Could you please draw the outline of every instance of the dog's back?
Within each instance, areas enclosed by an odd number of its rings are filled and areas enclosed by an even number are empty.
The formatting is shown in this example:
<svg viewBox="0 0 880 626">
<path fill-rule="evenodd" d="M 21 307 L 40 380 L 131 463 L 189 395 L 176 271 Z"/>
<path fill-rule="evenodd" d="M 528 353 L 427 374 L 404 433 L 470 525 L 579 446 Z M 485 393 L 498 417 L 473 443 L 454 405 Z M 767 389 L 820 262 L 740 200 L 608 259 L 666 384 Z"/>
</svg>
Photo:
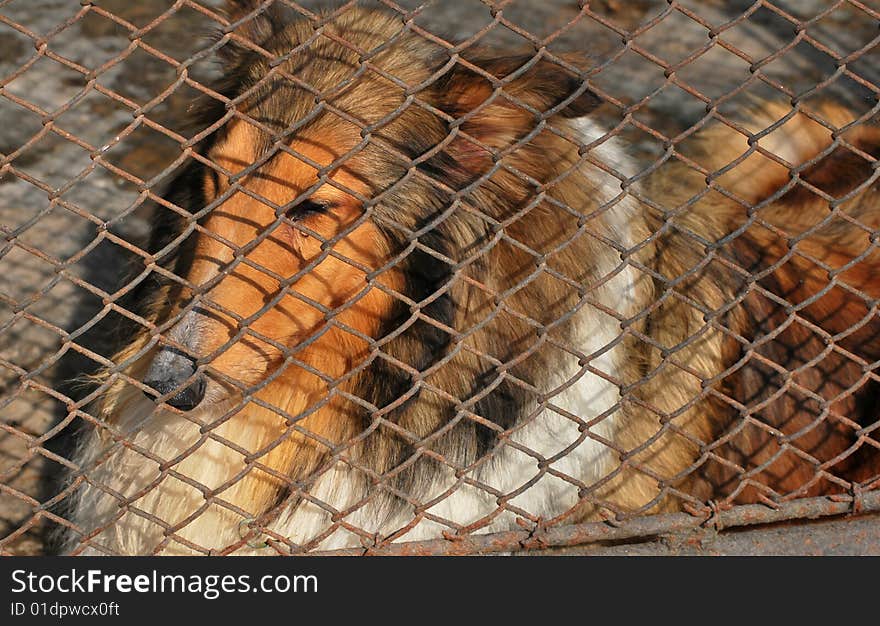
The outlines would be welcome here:
<svg viewBox="0 0 880 626">
<path fill-rule="evenodd" d="M 701 135 L 690 166 L 675 164 L 650 182 L 647 194 L 664 197 L 665 206 L 678 210 L 680 223 L 688 225 L 698 236 L 674 235 L 669 243 L 694 264 L 716 256 L 714 279 L 732 287 L 721 309 L 707 311 L 705 323 L 719 327 L 725 336 L 724 369 L 713 374 L 713 404 L 725 418 L 713 425 L 712 443 L 703 450 L 704 462 L 688 491 L 738 503 L 841 492 L 852 489 L 850 481 L 866 486 L 879 476 L 878 442 L 871 434 L 878 417 L 878 378 L 875 367 L 880 353 L 880 321 L 875 304 L 880 293 L 880 251 L 876 245 L 880 214 L 876 161 L 880 154 L 880 129 L 862 122 L 854 125 L 851 113 L 830 103 L 804 114 L 787 106 L 756 101 L 745 114 L 738 131 L 720 123 Z M 707 243 L 697 238 L 713 230 L 715 238 Z"/>
</svg>

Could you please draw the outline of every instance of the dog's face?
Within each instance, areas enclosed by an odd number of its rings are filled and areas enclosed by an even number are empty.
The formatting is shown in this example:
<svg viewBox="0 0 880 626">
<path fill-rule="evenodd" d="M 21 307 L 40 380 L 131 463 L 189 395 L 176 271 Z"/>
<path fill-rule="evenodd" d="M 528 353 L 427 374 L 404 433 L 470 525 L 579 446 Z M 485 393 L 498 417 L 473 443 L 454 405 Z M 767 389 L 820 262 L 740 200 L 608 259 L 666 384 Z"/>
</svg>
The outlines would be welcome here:
<svg viewBox="0 0 880 626">
<path fill-rule="evenodd" d="M 197 299 L 195 304 L 165 336 L 171 340 L 154 361 L 146 382 L 163 393 L 185 389 L 167 402 L 186 410 L 198 405 L 204 396 L 217 401 L 234 388 L 243 391 L 260 383 L 281 364 L 316 383 L 340 377 L 363 357 L 395 309 L 427 298 L 446 278 L 434 268 L 448 262 L 423 254 L 422 267 L 414 267 L 412 250 L 429 238 L 441 243 L 445 257 L 457 258 L 460 249 L 472 248 L 491 225 L 464 210 L 447 215 L 453 190 L 468 185 L 492 169 L 497 156 L 536 128 L 535 112 L 558 107 L 560 117 L 580 116 L 597 104 L 595 99 L 569 71 L 549 62 L 519 70 L 529 57 L 499 57 L 482 63 L 490 76 L 518 75 L 498 94 L 489 80 L 465 66 L 454 66 L 432 79 L 449 61 L 415 34 L 400 35 L 401 23 L 385 14 L 350 10 L 326 29 L 366 51 L 396 39 L 396 43 L 370 59 L 376 70 L 364 71 L 360 54 L 332 37 L 320 37 L 285 64 L 281 77 L 259 54 L 236 56 L 228 91 L 242 102 L 236 107 L 243 114 L 226 123 L 211 146 L 200 185 L 206 202 L 215 206 L 196 228 L 193 261 L 180 272 Z M 283 55 L 311 36 L 311 27 L 296 21 L 262 42 L 274 54 Z M 493 195 L 510 193 L 512 206 L 524 203 L 522 183 L 510 188 L 496 183 Z M 423 282 L 429 273 L 439 284 L 422 285 L 420 294 L 407 293 L 407 284 Z M 206 364 L 212 383 L 197 382 L 196 361 Z M 299 80 L 327 98 L 317 103 L 313 92 L 295 85 Z M 412 102 L 409 85 L 421 85 L 417 102 Z M 449 124 L 465 115 L 467 120 L 454 132 Z M 432 222 L 437 224 L 428 235 L 417 233 Z"/>
<path fill-rule="evenodd" d="M 363 218 L 363 205 L 352 193 L 365 194 L 363 179 L 343 165 L 329 172 L 329 182 L 319 182 L 319 168 L 331 166 L 349 147 L 334 144 L 331 136 L 319 143 L 303 137 L 290 143 L 291 154 L 281 150 L 253 173 L 241 173 L 258 160 L 259 130 L 245 121 L 235 121 L 208 155 L 217 168 L 206 172 L 203 182 L 206 200 L 219 202 L 201 225 L 187 281 L 203 292 L 200 307 L 202 319 L 194 347 L 222 375 L 249 387 L 263 378 L 268 370 L 284 358 L 286 350 L 301 345 L 340 315 L 339 308 L 347 305 L 344 320 L 356 320 L 357 331 L 373 337 L 388 297 L 374 290 L 369 275 L 386 261 L 387 252 L 372 221 Z M 341 375 L 331 367 L 327 375 Z"/>
</svg>

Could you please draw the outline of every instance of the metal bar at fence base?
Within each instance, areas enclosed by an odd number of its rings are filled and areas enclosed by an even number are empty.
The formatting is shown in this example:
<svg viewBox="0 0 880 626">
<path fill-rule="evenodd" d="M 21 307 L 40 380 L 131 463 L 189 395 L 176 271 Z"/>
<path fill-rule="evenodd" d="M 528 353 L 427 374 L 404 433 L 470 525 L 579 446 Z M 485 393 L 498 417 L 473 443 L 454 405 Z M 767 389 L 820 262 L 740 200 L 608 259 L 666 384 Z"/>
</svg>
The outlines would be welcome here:
<svg viewBox="0 0 880 626">
<path fill-rule="evenodd" d="M 547 528 L 537 532 L 526 530 L 509 531 L 480 535 L 470 535 L 454 538 L 389 544 L 375 548 L 334 550 L 309 552 L 308 556 L 457 556 L 576 546 L 672 534 L 704 527 L 710 525 L 719 531 L 730 528 L 769 524 L 786 521 L 814 519 L 851 514 L 855 511 L 867 513 L 880 511 L 880 489 L 862 493 L 856 496 L 846 495 L 807 498 L 781 503 L 775 508 L 762 504 L 739 505 L 726 510 L 708 511 L 705 515 L 693 515 L 686 513 L 662 514 L 632 519 L 613 524 L 606 522 L 592 522 Z"/>
</svg>

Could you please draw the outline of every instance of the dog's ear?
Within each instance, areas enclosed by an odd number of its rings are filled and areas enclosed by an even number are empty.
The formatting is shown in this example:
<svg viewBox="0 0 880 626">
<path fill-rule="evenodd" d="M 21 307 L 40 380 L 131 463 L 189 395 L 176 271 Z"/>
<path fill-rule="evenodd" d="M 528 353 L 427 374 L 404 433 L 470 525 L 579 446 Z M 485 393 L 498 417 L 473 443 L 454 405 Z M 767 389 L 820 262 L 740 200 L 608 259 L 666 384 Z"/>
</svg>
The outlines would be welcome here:
<svg viewBox="0 0 880 626">
<path fill-rule="evenodd" d="M 277 21 L 276 10 L 271 0 L 226 0 L 223 12 L 230 24 L 234 26 L 232 31 L 237 37 L 221 48 L 219 52 L 224 61 L 229 64 L 236 64 L 242 55 L 252 48 L 251 44 L 259 46 L 269 38 L 274 33 L 274 25 Z"/>
<path fill-rule="evenodd" d="M 460 127 L 464 132 L 492 148 L 503 149 L 531 132 L 541 120 L 554 116 L 573 118 L 585 116 L 601 104 L 600 98 L 588 88 L 582 70 L 568 68 L 552 60 L 541 58 L 535 60 L 534 55 L 476 58 L 469 61 L 477 70 L 460 63 L 447 73 L 441 84 L 441 109 L 456 118 L 467 117 Z M 559 60 L 576 69 L 584 60 L 563 54 Z M 476 147 L 461 144 L 460 148 L 470 154 Z"/>
<path fill-rule="evenodd" d="M 587 88 L 584 77 L 583 61 L 581 57 L 569 54 L 559 55 L 560 63 L 546 58 L 527 54 L 511 56 L 483 56 L 468 60 L 468 64 L 458 63 L 445 77 L 445 103 L 448 109 L 455 114 L 463 115 L 487 100 L 499 89 L 498 96 L 487 104 L 530 114 L 524 104 L 544 113 L 553 112 L 569 118 L 585 116 L 602 103 L 599 97 Z"/>
</svg>

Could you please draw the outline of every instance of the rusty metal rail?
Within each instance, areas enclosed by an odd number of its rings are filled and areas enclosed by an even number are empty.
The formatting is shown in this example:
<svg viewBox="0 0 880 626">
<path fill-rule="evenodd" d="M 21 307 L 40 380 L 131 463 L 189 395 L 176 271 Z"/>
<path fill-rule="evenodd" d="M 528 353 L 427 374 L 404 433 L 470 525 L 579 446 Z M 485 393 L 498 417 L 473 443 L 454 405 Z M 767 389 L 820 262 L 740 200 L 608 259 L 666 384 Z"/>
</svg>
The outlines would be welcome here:
<svg viewBox="0 0 880 626">
<path fill-rule="evenodd" d="M 852 496 L 804 498 L 781 504 L 773 508 L 766 505 L 740 505 L 721 510 L 708 506 L 704 512 L 653 515 L 620 522 L 593 522 L 552 527 L 541 527 L 482 535 L 470 535 L 446 539 L 392 544 L 377 548 L 352 549 L 309 553 L 316 556 L 458 556 L 476 554 L 509 553 L 524 550 L 541 550 L 552 548 L 601 545 L 609 543 L 624 544 L 629 540 L 643 540 L 685 533 L 689 531 L 708 528 L 717 533 L 727 530 L 792 521 L 814 520 L 880 511 L 880 490 Z M 818 541 L 822 536 L 822 528 L 813 531 Z M 869 524 L 876 522 L 877 517 L 867 517 Z"/>
</svg>

